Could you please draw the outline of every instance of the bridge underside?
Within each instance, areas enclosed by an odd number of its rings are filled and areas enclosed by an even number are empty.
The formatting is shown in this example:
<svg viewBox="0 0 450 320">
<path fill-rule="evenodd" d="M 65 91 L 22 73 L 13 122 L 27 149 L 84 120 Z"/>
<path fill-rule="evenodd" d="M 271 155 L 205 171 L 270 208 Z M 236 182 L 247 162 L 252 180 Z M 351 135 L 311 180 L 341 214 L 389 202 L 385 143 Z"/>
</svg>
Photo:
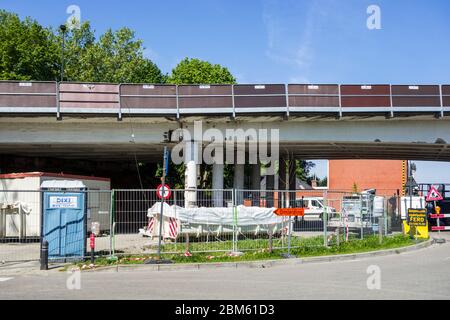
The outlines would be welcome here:
<svg viewBox="0 0 450 320">
<path fill-rule="evenodd" d="M 287 153 L 293 154 L 298 159 L 384 159 L 440 161 L 450 161 L 450 148 L 448 144 L 435 144 L 401 143 L 392 144 L 388 143 L 367 143 L 320 142 L 316 143 L 280 143 L 280 155 Z M 52 157 L 64 159 L 78 159 L 96 161 L 121 161 L 132 160 L 135 156 L 139 161 L 160 162 L 162 156 L 163 144 L 97 144 L 25 144 L 0 144 L 0 154 L 33 157 Z"/>
<path fill-rule="evenodd" d="M 353 118 L 349 120 L 287 119 L 279 119 L 259 117 L 250 119 L 231 120 L 226 118 L 203 118 L 201 132 L 215 128 L 225 136 L 228 129 L 235 130 L 240 129 L 244 131 L 266 129 L 269 133 L 273 130 L 279 130 L 279 149 L 281 154 L 289 152 L 299 159 L 382 159 L 450 161 L 450 121 L 447 117 L 440 119 L 432 118 L 408 118 L 401 120 L 378 118 Z M 165 119 L 130 118 L 119 121 L 109 118 L 78 118 L 59 121 L 49 117 L 0 117 L 0 155 L 31 156 L 110 161 L 119 161 L 133 159 L 135 155 L 141 161 L 160 162 L 164 145 L 176 145 L 165 141 L 164 133 L 181 128 L 194 132 L 194 119 L 182 122 Z M 202 136 L 203 144 L 210 143 Z"/>
</svg>

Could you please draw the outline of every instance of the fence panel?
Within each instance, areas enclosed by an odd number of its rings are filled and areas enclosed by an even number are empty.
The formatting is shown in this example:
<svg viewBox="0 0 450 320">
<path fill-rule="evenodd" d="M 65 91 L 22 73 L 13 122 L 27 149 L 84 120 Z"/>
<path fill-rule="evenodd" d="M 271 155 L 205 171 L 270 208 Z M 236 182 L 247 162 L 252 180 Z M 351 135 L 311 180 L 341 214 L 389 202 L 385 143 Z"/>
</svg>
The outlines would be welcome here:
<svg viewBox="0 0 450 320">
<path fill-rule="evenodd" d="M 340 232 L 340 241 L 349 241 L 394 232 L 401 232 L 400 199 L 393 191 L 377 192 L 380 196 L 352 192 L 315 189 L 290 191 L 282 190 L 199 190 L 173 190 L 163 204 L 162 253 L 173 254 L 218 252 L 231 253 L 252 251 L 257 252 L 266 252 L 270 249 L 286 252 L 289 245 L 293 249 L 305 249 L 316 246 L 327 246 L 336 244 L 336 231 Z M 157 253 L 158 246 L 161 200 L 157 197 L 155 189 L 132 189 L 128 190 L 87 190 L 86 248 L 89 248 L 89 236 L 92 231 L 96 234 L 96 255 L 151 255 Z M 42 195 L 40 191 L 2 191 L 0 193 L 0 261 L 39 260 L 40 248 Z M 304 215 L 295 217 L 276 216 L 273 212 L 279 208 L 304 208 Z"/>
<path fill-rule="evenodd" d="M 30 261 L 39 259 L 40 251 L 40 229 L 41 193 L 38 191 L 20 191 L 0 190 L 0 262 Z"/>
<path fill-rule="evenodd" d="M 87 226 L 87 232 L 86 247 L 88 251 L 90 243 L 89 236 L 92 231 L 95 235 L 96 239 L 95 244 L 95 250 L 97 255 L 107 255 L 111 254 L 112 236 L 112 218 L 111 220 L 112 204 L 111 197 L 112 191 L 108 190 L 88 190 L 86 199 L 87 203 L 87 218 L 86 222 Z"/>
</svg>

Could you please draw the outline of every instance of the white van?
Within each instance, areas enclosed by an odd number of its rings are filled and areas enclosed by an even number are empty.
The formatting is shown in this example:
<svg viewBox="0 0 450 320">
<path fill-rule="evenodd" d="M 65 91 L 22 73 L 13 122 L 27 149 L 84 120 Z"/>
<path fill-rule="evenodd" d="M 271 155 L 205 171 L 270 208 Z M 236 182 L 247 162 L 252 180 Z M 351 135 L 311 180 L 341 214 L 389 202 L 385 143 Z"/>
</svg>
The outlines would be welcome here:
<svg viewBox="0 0 450 320">
<path fill-rule="evenodd" d="M 305 221 L 322 220 L 324 209 L 328 213 L 337 212 L 333 207 L 324 206 L 323 201 L 323 197 L 304 197 L 296 200 L 296 207 L 305 207 L 305 213 L 303 218 Z"/>
</svg>

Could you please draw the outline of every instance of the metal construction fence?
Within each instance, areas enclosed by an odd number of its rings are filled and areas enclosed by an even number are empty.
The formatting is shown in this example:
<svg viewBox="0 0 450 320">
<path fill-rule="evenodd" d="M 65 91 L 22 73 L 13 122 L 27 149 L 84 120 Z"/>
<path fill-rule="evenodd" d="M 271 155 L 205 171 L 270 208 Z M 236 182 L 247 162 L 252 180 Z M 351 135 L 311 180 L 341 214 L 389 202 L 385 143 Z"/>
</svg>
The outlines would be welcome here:
<svg viewBox="0 0 450 320">
<path fill-rule="evenodd" d="M 151 255 L 157 253 L 160 235 L 162 239 L 161 253 L 166 254 L 176 254 L 205 252 L 239 252 L 295 249 L 310 246 L 328 246 L 338 233 L 344 242 L 376 234 L 386 235 L 398 229 L 401 223 L 397 196 L 372 196 L 344 191 L 320 190 L 238 190 L 234 189 L 212 190 L 173 190 L 163 204 L 163 215 L 161 220 L 161 201 L 158 197 L 155 189 L 123 189 L 119 190 L 86 190 L 86 207 L 85 223 L 86 248 L 89 248 L 89 237 L 92 232 L 96 235 L 95 252 L 96 256 L 127 255 Z M 42 212 L 43 191 L 21 191 L 1 190 L 0 195 L 0 262 L 39 260 L 42 226 L 46 223 Z M 274 215 L 275 208 L 304 208 L 304 216 L 291 217 Z"/>
</svg>

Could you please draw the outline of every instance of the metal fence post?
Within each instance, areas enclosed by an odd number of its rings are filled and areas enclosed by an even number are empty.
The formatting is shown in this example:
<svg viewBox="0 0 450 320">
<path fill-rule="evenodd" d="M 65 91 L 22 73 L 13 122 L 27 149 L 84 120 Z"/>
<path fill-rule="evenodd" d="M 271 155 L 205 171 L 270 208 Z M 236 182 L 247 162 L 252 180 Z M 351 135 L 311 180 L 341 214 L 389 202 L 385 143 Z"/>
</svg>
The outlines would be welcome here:
<svg viewBox="0 0 450 320">
<path fill-rule="evenodd" d="M 384 217 L 379 217 L 378 222 L 378 230 L 379 240 L 379 244 L 382 244 L 383 240 L 383 236 L 384 222 Z"/>
<path fill-rule="evenodd" d="M 326 247 L 328 246 L 327 237 L 327 216 L 328 198 L 328 191 L 325 191 L 324 194 L 324 204 L 322 216 L 323 225 L 323 229 L 324 245 Z"/>
<path fill-rule="evenodd" d="M 340 245 L 340 228 L 339 225 L 336 229 L 336 244 L 338 248 Z"/>
<path fill-rule="evenodd" d="M 110 224 L 109 241 L 109 255 L 111 258 L 112 254 L 112 231 L 113 221 L 112 217 L 113 199 L 113 190 L 111 190 L 110 195 Z"/>
<path fill-rule="evenodd" d="M 361 194 L 360 195 L 360 218 L 361 228 L 360 233 L 362 234 L 360 235 L 361 241 L 364 237 L 364 228 L 363 211 L 362 207 L 363 203 L 363 200 Z"/>
<path fill-rule="evenodd" d="M 288 228 L 289 226 L 288 242 L 288 251 L 287 255 L 288 259 L 290 257 L 291 245 L 292 228 L 292 218 L 293 217 L 289 216 L 289 223 Z"/>
<path fill-rule="evenodd" d="M 388 232 L 388 211 L 387 213 L 388 207 L 386 203 L 386 209 L 385 207 L 383 211 L 384 213 L 384 236 L 387 236 Z"/>
<path fill-rule="evenodd" d="M 268 240 L 268 250 L 269 254 L 272 254 L 273 250 L 273 234 L 272 229 L 269 225 L 268 235 L 269 239 Z"/>
<path fill-rule="evenodd" d="M 116 256 L 115 255 L 115 191 L 113 188 L 111 195 L 112 200 L 111 207 L 111 225 L 112 229 L 110 230 L 111 238 L 110 236 L 111 241 L 111 245 L 112 257 Z"/>
<path fill-rule="evenodd" d="M 236 189 L 233 188 L 232 195 L 232 203 L 233 221 L 233 240 L 232 238 L 233 244 L 233 249 L 232 247 L 233 252 L 236 252 L 237 250 L 237 234 L 236 236 L 237 230 L 237 217 L 236 198 L 236 193 L 235 195 Z"/>
</svg>

